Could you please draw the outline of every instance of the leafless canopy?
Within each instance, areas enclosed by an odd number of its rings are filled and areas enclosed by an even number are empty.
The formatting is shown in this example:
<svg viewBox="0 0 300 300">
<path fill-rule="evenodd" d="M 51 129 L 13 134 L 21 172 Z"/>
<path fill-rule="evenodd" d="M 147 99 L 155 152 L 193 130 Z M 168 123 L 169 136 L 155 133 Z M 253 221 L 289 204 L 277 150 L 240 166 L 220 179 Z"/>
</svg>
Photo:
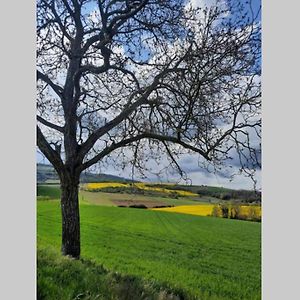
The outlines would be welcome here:
<svg viewBox="0 0 300 300">
<path fill-rule="evenodd" d="M 112 154 L 121 155 L 125 148 L 133 150 L 132 163 L 138 167 L 144 167 L 146 158 L 164 153 L 169 157 L 171 164 L 181 172 L 176 157 L 181 153 L 191 152 L 197 153 L 206 161 L 217 167 L 237 152 L 242 169 L 250 174 L 260 165 L 260 152 L 259 148 L 260 126 L 260 24 L 255 21 L 256 16 L 236 1 L 219 4 L 205 8 L 196 8 L 187 1 L 175 0 L 92 0 L 37 0 L 37 145 L 60 174 L 61 180 L 65 176 L 78 177 L 81 172 Z"/>
</svg>

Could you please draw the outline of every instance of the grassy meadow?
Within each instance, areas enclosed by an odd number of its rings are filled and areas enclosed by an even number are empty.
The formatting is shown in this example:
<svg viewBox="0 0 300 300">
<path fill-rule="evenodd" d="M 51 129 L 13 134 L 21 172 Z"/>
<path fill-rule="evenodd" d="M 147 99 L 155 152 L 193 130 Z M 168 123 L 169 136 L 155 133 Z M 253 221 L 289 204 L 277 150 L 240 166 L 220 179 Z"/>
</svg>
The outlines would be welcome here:
<svg viewBox="0 0 300 300">
<path fill-rule="evenodd" d="M 168 212 L 146 209 L 136 209 L 116 206 L 110 197 L 129 197 L 133 195 L 126 194 L 80 191 L 81 237 L 82 256 L 79 262 L 60 256 L 61 230 L 61 217 L 59 200 L 55 200 L 59 194 L 59 186 L 39 186 L 38 190 L 37 215 L 38 269 L 38 299 L 137 299 L 198 299 L 205 300 L 230 299 L 249 300 L 260 299 L 261 285 L 261 247 L 260 243 L 261 233 L 260 223 Z M 178 199 L 167 199 L 180 207 L 184 201 L 195 205 L 195 201 L 183 197 Z M 152 201 L 166 201 L 164 197 L 157 199 L 152 197 Z"/>
</svg>

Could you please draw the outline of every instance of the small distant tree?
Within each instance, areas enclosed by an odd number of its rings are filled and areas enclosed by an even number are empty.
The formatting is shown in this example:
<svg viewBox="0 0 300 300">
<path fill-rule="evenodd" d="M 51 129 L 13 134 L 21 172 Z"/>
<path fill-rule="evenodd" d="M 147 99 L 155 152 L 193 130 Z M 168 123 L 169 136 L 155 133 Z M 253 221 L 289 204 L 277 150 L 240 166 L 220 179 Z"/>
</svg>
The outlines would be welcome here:
<svg viewBox="0 0 300 300">
<path fill-rule="evenodd" d="M 220 206 L 218 205 L 214 205 L 212 209 L 212 211 L 211 215 L 214 217 L 220 217 Z"/>
<path fill-rule="evenodd" d="M 229 216 L 230 211 L 229 209 L 229 205 L 226 203 L 221 203 L 220 206 L 221 214 L 223 218 L 228 218 Z"/>
<path fill-rule="evenodd" d="M 227 201 L 225 200 L 230 200 L 231 199 L 231 195 L 227 193 L 225 194 L 221 194 L 221 199 Z"/>
<path fill-rule="evenodd" d="M 240 219 L 241 217 L 241 208 L 239 204 L 231 204 L 230 209 L 230 218 L 235 219 Z"/>
<path fill-rule="evenodd" d="M 253 206 L 250 205 L 249 207 L 248 216 L 249 220 L 258 221 L 262 220 L 261 219 L 260 215 L 259 215 L 257 207 Z"/>
<path fill-rule="evenodd" d="M 62 253 L 76 258 L 80 257 L 80 229 L 78 197 L 79 176 L 83 171 L 115 154 L 115 164 L 123 166 L 123 158 L 137 168 L 142 169 L 149 158 L 159 157 L 164 153 L 174 168 L 184 175 L 177 161 L 179 155 L 185 153 L 196 153 L 217 168 L 230 158 L 235 149 L 239 158 L 241 170 L 250 175 L 260 163 L 258 144 L 252 143 L 254 135 L 260 136 L 260 26 L 255 20 L 255 15 L 247 12 L 243 3 L 238 1 L 228 1 L 222 6 L 217 1 L 215 6 L 196 8 L 189 1 L 177 0 L 123 0 L 37 0 L 37 144 L 40 150 L 53 165 L 59 176 L 61 185 L 62 237 Z"/>
</svg>

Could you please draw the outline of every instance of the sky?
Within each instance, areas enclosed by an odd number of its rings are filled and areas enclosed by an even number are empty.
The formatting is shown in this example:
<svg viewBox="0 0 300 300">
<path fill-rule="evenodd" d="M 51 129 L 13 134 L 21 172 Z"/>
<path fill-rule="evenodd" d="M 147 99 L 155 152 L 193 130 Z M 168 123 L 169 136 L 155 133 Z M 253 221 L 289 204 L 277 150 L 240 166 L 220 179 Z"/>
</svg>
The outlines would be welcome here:
<svg viewBox="0 0 300 300">
<path fill-rule="evenodd" d="M 197 165 L 198 158 L 197 154 L 183 155 L 177 162 L 190 180 L 189 183 L 196 185 L 201 185 L 220 186 L 237 189 L 254 189 L 253 181 L 243 175 L 236 175 L 231 181 L 227 171 L 219 173 L 211 173 Z M 110 163 L 104 168 L 98 168 L 94 169 L 94 172 L 105 173 L 124 177 L 131 178 L 131 166 L 124 170 L 116 169 Z M 211 5 L 219 0 L 190 0 L 193 6 Z M 261 0 L 254 0 L 250 1 L 242 0 L 246 4 L 250 2 L 254 12 L 260 11 Z M 161 178 L 159 180 L 175 182 L 178 178 L 178 174 L 168 174 L 168 177 Z M 49 163 L 47 159 L 37 150 L 36 159 L 38 163 Z M 255 177 L 257 181 L 256 189 L 261 189 L 261 170 L 257 170 Z M 159 182 L 158 178 L 152 174 L 148 173 L 146 181 Z M 233 173 L 238 173 L 238 167 L 236 163 L 231 170 Z M 261 16 L 259 12 L 258 20 L 259 22 Z M 155 165 L 153 162 L 153 167 L 155 170 Z"/>
<path fill-rule="evenodd" d="M 198 157 L 196 153 L 191 155 L 185 155 L 180 158 L 178 162 L 184 172 L 186 172 L 189 182 L 182 181 L 179 183 L 186 183 L 196 185 L 204 185 L 224 187 L 236 189 L 248 189 L 252 190 L 254 188 L 253 181 L 243 175 L 236 175 L 232 180 L 227 176 L 225 171 L 221 173 L 217 173 L 209 172 L 207 170 L 200 167 L 197 165 Z M 104 167 L 99 166 L 95 166 L 92 170 L 93 173 L 102 173 L 119 176 L 127 178 L 131 178 L 131 166 L 129 166 L 124 171 L 119 168 L 115 168 L 112 164 L 109 164 Z M 144 181 L 155 182 L 178 182 L 178 174 L 168 174 L 168 177 L 166 174 L 160 178 L 152 174 L 148 173 L 147 175 L 147 179 L 142 179 L 138 176 L 135 177 L 135 179 Z M 49 161 L 37 150 L 36 155 L 37 163 L 44 163 L 49 164 Z M 257 169 L 256 175 L 257 185 L 256 189 L 261 190 L 261 171 Z M 156 165 L 153 161 L 152 166 L 154 170 Z M 232 171 L 238 172 L 238 167 Z M 157 167 L 160 168 L 165 165 L 164 164 Z"/>
</svg>

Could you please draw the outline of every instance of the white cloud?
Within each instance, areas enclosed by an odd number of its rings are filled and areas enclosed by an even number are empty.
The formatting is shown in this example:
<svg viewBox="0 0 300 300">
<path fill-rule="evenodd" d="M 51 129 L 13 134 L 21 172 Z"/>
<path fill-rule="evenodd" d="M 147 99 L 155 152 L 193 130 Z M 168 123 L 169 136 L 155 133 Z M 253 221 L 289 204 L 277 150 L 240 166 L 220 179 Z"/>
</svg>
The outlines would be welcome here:
<svg viewBox="0 0 300 300">
<path fill-rule="evenodd" d="M 230 13 L 228 5 L 226 0 L 189 0 L 186 5 L 186 8 L 187 10 L 192 9 L 201 9 L 201 11 L 198 15 L 198 19 L 203 19 L 205 16 L 203 10 L 206 9 L 210 9 L 214 7 L 218 7 L 220 9 L 224 10 L 225 12 L 223 15 L 224 17 L 229 16 Z"/>
</svg>

